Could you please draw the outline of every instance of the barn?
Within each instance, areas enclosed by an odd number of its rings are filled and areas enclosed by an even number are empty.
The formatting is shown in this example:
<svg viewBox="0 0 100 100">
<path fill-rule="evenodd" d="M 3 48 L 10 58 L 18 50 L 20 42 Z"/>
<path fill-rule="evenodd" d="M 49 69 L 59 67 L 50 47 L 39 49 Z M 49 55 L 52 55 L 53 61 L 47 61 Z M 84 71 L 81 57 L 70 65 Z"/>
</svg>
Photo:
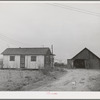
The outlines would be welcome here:
<svg viewBox="0 0 100 100">
<path fill-rule="evenodd" d="M 88 49 L 86 48 L 85 48 L 81 51 L 71 59 L 68 59 L 67 61 L 69 69 L 70 68 L 80 68 L 93 69 L 99 69 L 100 67 L 100 58 L 97 56 L 92 52 Z"/>
<path fill-rule="evenodd" d="M 52 54 L 50 49 L 48 48 L 8 48 L 2 52 L 3 56 L 3 68 L 19 68 L 26 69 L 24 68 L 29 69 L 34 69 L 45 68 L 47 66 L 52 66 L 53 64 L 53 54 Z"/>
</svg>

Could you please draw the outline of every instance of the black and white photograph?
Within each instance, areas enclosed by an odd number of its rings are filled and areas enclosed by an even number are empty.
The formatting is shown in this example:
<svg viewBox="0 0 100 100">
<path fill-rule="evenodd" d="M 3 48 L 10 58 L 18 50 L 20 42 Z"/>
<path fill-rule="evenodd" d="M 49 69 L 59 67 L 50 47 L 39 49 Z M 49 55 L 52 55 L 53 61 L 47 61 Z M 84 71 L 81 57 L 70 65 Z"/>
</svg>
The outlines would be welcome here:
<svg viewBox="0 0 100 100">
<path fill-rule="evenodd" d="M 0 91 L 22 91 L 41 92 L 46 91 L 79 92 L 99 92 L 100 90 L 100 2 L 66 2 L 27 2 L 0 2 Z M 48 92 L 48 95 L 56 95 L 56 92 L 52 93 Z"/>
</svg>

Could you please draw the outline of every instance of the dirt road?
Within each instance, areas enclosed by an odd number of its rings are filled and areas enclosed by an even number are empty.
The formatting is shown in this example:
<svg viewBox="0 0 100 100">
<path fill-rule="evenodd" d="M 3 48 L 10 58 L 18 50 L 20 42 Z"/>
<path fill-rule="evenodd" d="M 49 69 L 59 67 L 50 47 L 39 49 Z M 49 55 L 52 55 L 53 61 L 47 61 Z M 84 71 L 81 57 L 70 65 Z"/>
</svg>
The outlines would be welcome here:
<svg viewBox="0 0 100 100">
<path fill-rule="evenodd" d="M 99 91 L 100 89 L 100 70 L 96 70 L 84 69 L 69 69 L 71 70 L 68 70 L 67 69 L 66 74 L 58 79 L 43 86 L 37 87 L 39 88 L 32 89 L 32 91 Z"/>
</svg>

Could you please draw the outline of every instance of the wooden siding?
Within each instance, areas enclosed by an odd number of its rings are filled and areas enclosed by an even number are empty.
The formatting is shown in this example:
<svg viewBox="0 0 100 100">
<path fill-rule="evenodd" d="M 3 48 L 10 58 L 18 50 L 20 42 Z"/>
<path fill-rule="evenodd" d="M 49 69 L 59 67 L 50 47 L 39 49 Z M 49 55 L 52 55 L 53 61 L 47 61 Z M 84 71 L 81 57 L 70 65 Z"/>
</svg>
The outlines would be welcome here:
<svg viewBox="0 0 100 100">
<path fill-rule="evenodd" d="M 15 61 L 10 61 L 10 56 L 8 55 L 4 55 L 3 58 L 3 68 L 20 68 L 20 56 L 16 55 L 14 55 L 15 57 Z"/>
<path fill-rule="evenodd" d="M 73 60 L 69 59 L 67 59 L 67 68 L 73 68 Z"/>
<path fill-rule="evenodd" d="M 97 57 L 87 50 L 86 49 L 83 51 L 75 57 L 74 56 L 73 60 L 76 59 L 99 59 Z"/>
<path fill-rule="evenodd" d="M 90 64 L 90 68 L 95 69 L 99 69 L 100 67 L 100 61 L 97 59 L 91 59 L 89 60 Z"/>
<path fill-rule="evenodd" d="M 52 54 L 51 56 L 51 51 L 49 49 L 44 57 L 44 66 L 47 67 L 48 67 L 52 66 L 53 68 L 54 58 Z"/>
<path fill-rule="evenodd" d="M 95 69 L 99 69 L 100 67 L 100 59 L 86 49 L 84 50 L 73 58 L 72 57 L 73 62 L 75 59 L 84 59 L 85 61 L 85 68 Z M 68 63 L 70 63 L 69 61 Z"/>
<path fill-rule="evenodd" d="M 40 66 L 40 68 L 44 68 L 44 56 L 36 56 L 36 61 L 31 61 L 31 55 L 27 55 L 26 57 L 25 55 L 25 68 L 34 69 L 38 69 Z M 33 56 L 33 55 L 32 54 L 32 56 Z"/>
<path fill-rule="evenodd" d="M 44 56 L 36 56 L 36 61 L 31 61 L 31 55 L 26 55 L 25 58 L 25 68 L 34 69 L 38 69 L 40 66 L 40 68 L 44 68 Z M 8 55 L 4 55 L 3 58 L 3 66 L 4 64 L 3 68 L 20 68 L 20 55 L 14 55 L 15 57 L 15 61 L 10 61 L 10 56 Z M 33 55 L 32 54 L 32 56 L 33 56 Z"/>
<path fill-rule="evenodd" d="M 75 57 L 74 56 L 73 60 L 76 59 L 89 59 L 89 52 L 86 50 L 83 51 Z"/>
</svg>

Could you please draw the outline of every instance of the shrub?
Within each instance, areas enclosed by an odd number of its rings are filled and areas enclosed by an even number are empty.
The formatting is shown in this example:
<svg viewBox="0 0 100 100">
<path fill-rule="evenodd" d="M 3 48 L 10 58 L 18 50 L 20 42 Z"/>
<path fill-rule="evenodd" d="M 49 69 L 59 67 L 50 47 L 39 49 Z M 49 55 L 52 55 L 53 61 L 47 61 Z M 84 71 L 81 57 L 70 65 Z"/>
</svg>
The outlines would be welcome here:
<svg viewBox="0 0 100 100">
<path fill-rule="evenodd" d="M 40 70 L 44 75 L 48 75 L 49 74 L 49 70 L 44 68 L 45 69 L 40 69 Z"/>
<path fill-rule="evenodd" d="M 41 70 L 39 66 L 39 70 L 45 75 L 49 75 L 52 70 L 53 72 L 53 68 L 50 66 L 46 66 L 42 69 Z"/>
</svg>

